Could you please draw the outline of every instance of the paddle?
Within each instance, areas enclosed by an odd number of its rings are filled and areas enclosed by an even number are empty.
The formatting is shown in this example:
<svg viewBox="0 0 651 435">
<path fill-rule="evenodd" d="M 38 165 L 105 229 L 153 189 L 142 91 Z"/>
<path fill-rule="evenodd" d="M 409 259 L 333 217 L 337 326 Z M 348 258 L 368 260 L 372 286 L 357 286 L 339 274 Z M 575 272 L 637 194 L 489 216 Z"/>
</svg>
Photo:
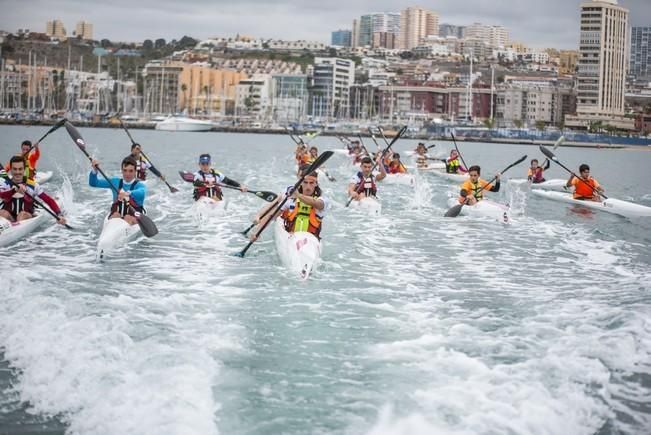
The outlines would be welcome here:
<svg viewBox="0 0 651 435">
<path fill-rule="evenodd" d="M 389 145 L 389 143 L 383 132 L 383 129 L 380 127 L 378 127 L 379 132 L 380 132 L 385 144 Z M 401 160 L 400 163 L 401 167 L 405 170 L 405 174 L 407 171 L 407 169 Z M 376 140 L 373 137 L 374 141 Z M 377 146 L 377 141 L 376 144 Z M 379 144 L 378 147 L 379 149 Z"/>
<path fill-rule="evenodd" d="M 155 173 L 159 171 L 156 170 L 156 172 L 152 171 L 157 175 L 157 177 L 163 181 L 167 186 L 169 188 L 170 192 L 174 193 L 178 192 L 178 189 L 170 185 L 160 172 L 157 174 Z M 132 143 L 134 146 L 136 143 L 125 125 L 122 120 L 123 119 L 118 118 L 120 124 L 128 136 Z M 144 158 L 151 163 L 151 161 L 141 148 L 141 153 Z M 154 165 L 152 163 L 152 168 L 155 169 Z"/>
<path fill-rule="evenodd" d="M 406 130 L 408 126 L 404 126 L 396 135 L 392 141 L 388 144 L 387 148 L 383 150 L 381 156 L 380 161 L 381 163 L 382 159 L 387 151 L 392 147 Z M 360 182 L 360 186 L 355 190 L 358 192 L 360 191 L 364 184 L 363 179 L 361 184 Z M 353 199 L 353 197 L 350 197 L 346 204 L 346 207 L 350 207 L 349 206 Z M 371 175 L 373 171 L 377 167 L 378 163 L 377 160 L 371 170 Z"/>
<path fill-rule="evenodd" d="M 302 137 L 299 135 L 297 135 L 298 139 L 288 130 L 289 135 L 292 140 L 298 145 L 298 144 L 302 144 L 306 146 L 307 148 L 308 144 L 307 143 L 303 141 Z M 330 175 L 325 168 L 322 168 L 323 173 L 327 177 L 329 181 L 334 182 L 336 181 L 335 177 Z M 316 137 L 321 132 L 317 132 L 312 138 Z"/>
<path fill-rule="evenodd" d="M 458 204 L 451 207 L 444 215 L 444 217 L 457 217 L 460 213 L 462 209 L 466 202 Z M 528 157 L 525 155 L 519 159 L 502 170 L 500 174 L 503 174 L 509 169 L 515 166 L 524 161 Z M 478 191 L 477 193 L 482 192 L 486 187 L 494 182 L 498 178 L 494 176 L 494 178 Z"/>
<path fill-rule="evenodd" d="M 268 202 L 272 202 L 276 199 L 278 195 L 276 193 L 267 191 L 258 191 L 247 189 L 247 193 L 251 193 L 260 198 Z M 186 171 L 179 171 L 179 174 L 184 181 L 192 183 L 194 182 L 194 174 L 190 172 Z M 240 188 L 220 183 L 216 183 L 218 186 L 236 190 L 241 191 Z"/>
<path fill-rule="evenodd" d="M 21 155 L 26 156 L 38 145 L 50 134 L 58 129 L 62 126 L 63 126 L 67 119 L 63 118 L 56 123 L 37 141 L 24 153 Z"/>
<path fill-rule="evenodd" d="M 133 211 L 138 224 L 143 234 L 147 237 L 153 237 L 158 233 L 158 229 L 152 220 L 144 214 Z M 77 146 L 86 156 L 92 164 L 93 159 L 88 153 L 86 149 L 86 145 L 84 140 L 76 128 L 69 122 L 65 120 L 65 127 L 73 141 Z M 120 194 L 117 189 L 101 168 L 97 167 L 98 172 L 102 175 L 116 194 Z M 130 204 L 128 209 L 133 210 L 133 208 Z"/>
<path fill-rule="evenodd" d="M 315 171 L 335 153 L 332 151 L 324 151 L 310 166 L 304 173 L 304 175 L 294 184 L 292 192 L 299 188 L 305 177 Z M 284 196 L 284 199 L 275 207 L 270 207 L 261 218 L 265 216 L 273 209 L 272 217 L 278 212 L 289 198 L 290 194 Z M 262 226 L 255 235 L 256 240 L 272 220 L 273 219 L 268 219 Z M 247 251 L 254 242 L 254 239 L 245 246 L 243 250 L 236 255 L 243 258 Z"/>
<path fill-rule="evenodd" d="M 576 178 L 578 179 L 586 185 L 595 193 L 605 199 L 609 199 L 606 195 L 598 191 L 578 176 L 571 170 L 562 164 L 556 157 L 553 153 L 542 146 L 539 146 L 541 152 L 549 159 L 553 161 L 563 168 Z"/>
<path fill-rule="evenodd" d="M 59 216 L 58 216 L 35 197 L 26 192 L 25 191 L 25 195 L 30 196 L 28 197 L 32 198 L 33 202 L 52 216 L 58 221 L 59 220 Z M 19 186 L 9 178 L 4 179 L 11 185 L 15 187 Z M 75 229 L 67 224 L 63 224 L 67 229 L 73 230 Z"/>
<path fill-rule="evenodd" d="M 469 167 L 466 163 L 458 147 L 453 133 L 451 133 L 451 137 L 452 137 L 455 148 L 465 168 L 468 169 Z"/>
</svg>

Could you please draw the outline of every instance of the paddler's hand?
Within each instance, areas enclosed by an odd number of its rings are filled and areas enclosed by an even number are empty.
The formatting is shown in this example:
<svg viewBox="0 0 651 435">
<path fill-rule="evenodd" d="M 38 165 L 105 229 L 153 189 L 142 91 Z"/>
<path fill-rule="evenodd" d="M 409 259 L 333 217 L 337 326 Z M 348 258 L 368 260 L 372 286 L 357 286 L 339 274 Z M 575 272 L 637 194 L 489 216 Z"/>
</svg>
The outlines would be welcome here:
<svg viewBox="0 0 651 435">
<path fill-rule="evenodd" d="M 99 161 L 95 160 L 97 159 L 92 159 L 91 164 L 92 167 L 95 172 L 97 172 L 98 171 Z"/>
<path fill-rule="evenodd" d="M 499 173 L 496 173 L 495 177 L 497 181 L 498 180 L 499 181 L 501 177 L 501 173 L 497 172 Z"/>
<path fill-rule="evenodd" d="M 244 185 L 240 185 L 240 188 L 241 192 L 247 192 L 248 190 L 248 188 Z"/>
<path fill-rule="evenodd" d="M 360 196 L 360 194 L 359 193 L 355 191 L 350 194 L 350 197 L 354 199 L 354 200 L 358 200 Z"/>
<path fill-rule="evenodd" d="M 65 218 L 61 215 L 59 215 L 57 219 L 57 223 L 61 225 L 65 225 L 67 222 Z"/>
<path fill-rule="evenodd" d="M 118 195 L 118 200 L 121 201 L 128 201 L 130 197 L 130 192 L 128 191 L 121 190 Z"/>
<path fill-rule="evenodd" d="M 26 185 L 24 184 L 18 184 L 15 186 L 15 190 L 19 193 L 20 193 L 24 195 L 26 192 Z"/>
<path fill-rule="evenodd" d="M 252 233 L 249 238 L 250 241 L 253 242 L 257 241 L 258 238 L 255 233 Z"/>
</svg>

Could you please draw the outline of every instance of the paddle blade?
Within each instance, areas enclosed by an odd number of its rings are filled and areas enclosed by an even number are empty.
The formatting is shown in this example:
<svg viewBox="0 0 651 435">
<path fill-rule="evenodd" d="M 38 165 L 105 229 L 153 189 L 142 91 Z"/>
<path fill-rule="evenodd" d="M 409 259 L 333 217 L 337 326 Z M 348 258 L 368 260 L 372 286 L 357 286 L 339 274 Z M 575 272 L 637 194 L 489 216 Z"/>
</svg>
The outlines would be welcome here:
<svg viewBox="0 0 651 435">
<path fill-rule="evenodd" d="M 177 193 L 179 191 L 176 187 L 168 185 L 169 189 L 171 193 Z"/>
<path fill-rule="evenodd" d="M 562 143 L 565 139 L 563 135 L 561 135 L 557 140 L 554 145 L 552 149 L 552 150 L 556 150 Z"/>
<path fill-rule="evenodd" d="M 83 151 L 85 151 L 86 145 L 84 140 L 78 131 L 70 122 L 66 120 L 64 123 L 66 129 L 68 133 L 73 140 L 74 143 Z"/>
<path fill-rule="evenodd" d="M 540 144 L 539 148 L 542 153 L 549 159 L 551 160 L 555 160 L 556 158 L 554 154 L 549 150 L 541 145 Z"/>
<path fill-rule="evenodd" d="M 141 230 L 146 237 L 152 237 L 158 234 L 158 230 L 154 222 L 147 216 L 143 214 L 138 214 L 136 217 L 138 224 Z"/>
<path fill-rule="evenodd" d="M 179 174 L 184 181 L 189 182 L 194 182 L 194 174 L 190 172 L 184 171 L 179 171 Z"/>
<path fill-rule="evenodd" d="M 272 202 L 276 200 L 278 196 L 278 195 L 272 192 L 264 191 L 257 191 L 253 192 L 256 196 L 268 202 Z"/>
<path fill-rule="evenodd" d="M 457 204 L 445 212 L 444 217 L 457 217 L 460 213 L 464 204 Z"/>
</svg>

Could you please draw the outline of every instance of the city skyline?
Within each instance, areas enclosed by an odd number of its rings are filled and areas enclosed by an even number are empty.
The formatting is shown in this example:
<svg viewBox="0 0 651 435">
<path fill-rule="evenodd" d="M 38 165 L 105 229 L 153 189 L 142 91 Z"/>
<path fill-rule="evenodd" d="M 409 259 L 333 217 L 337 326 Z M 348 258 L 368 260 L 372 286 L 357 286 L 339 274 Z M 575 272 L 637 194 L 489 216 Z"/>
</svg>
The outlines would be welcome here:
<svg viewBox="0 0 651 435">
<path fill-rule="evenodd" d="M 185 35 L 200 39 L 217 36 L 231 36 L 241 34 L 259 37 L 292 40 L 304 39 L 329 43 L 331 30 L 351 28 L 353 18 L 373 12 L 391 12 L 417 5 L 439 13 L 439 23 L 467 25 L 477 22 L 508 27 L 511 40 L 519 41 L 535 48 L 553 47 L 563 49 L 577 48 L 579 39 L 580 1 L 550 0 L 545 2 L 509 0 L 500 3 L 484 0 L 471 0 L 464 2 L 449 0 L 438 0 L 436 4 L 407 2 L 357 2 L 354 6 L 337 0 L 326 4 L 321 2 L 301 3 L 290 0 L 272 3 L 249 0 L 235 4 L 203 0 L 189 0 L 182 4 L 171 0 L 144 0 L 137 3 L 117 0 L 110 4 L 93 4 L 79 0 L 58 0 L 54 2 L 43 0 L 0 0 L 0 7 L 3 11 L 0 21 L 0 30 L 15 32 L 19 27 L 44 33 L 47 20 L 60 19 L 71 30 L 78 21 L 84 20 L 93 24 L 96 39 L 108 39 L 116 41 L 135 42 L 153 38 L 178 39 Z M 630 10 L 631 26 L 651 25 L 651 3 L 647 0 L 620 0 L 618 4 Z"/>
</svg>

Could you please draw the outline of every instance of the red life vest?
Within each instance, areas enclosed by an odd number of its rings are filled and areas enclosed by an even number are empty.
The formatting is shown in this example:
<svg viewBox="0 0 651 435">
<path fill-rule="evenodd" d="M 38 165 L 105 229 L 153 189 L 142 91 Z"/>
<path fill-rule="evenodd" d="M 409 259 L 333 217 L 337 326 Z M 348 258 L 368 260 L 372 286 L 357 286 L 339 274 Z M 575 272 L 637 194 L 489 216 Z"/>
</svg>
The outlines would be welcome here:
<svg viewBox="0 0 651 435">
<path fill-rule="evenodd" d="M 364 177 L 361 171 L 356 174 L 360 180 L 355 190 L 360 193 L 364 192 L 366 196 L 376 196 L 377 192 L 377 186 L 375 181 L 375 177 L 372 174 L 367 178 Z"/>
<path fill-rule="evenodd" d="M 19 212 L 26 212 L 32 214 L 34 213 L 34 202 L 31 194 L 26 194 L 21 197 L 14 197 L 15 192 L 12 190 L 3 193 L 3 209 L 7 211 L 15 218 L 16 218 Z M 32 188 L 34 187 L 35 181 L 26 177 L 23 177 L 23 183 Z"/>
<path fill-rule="evenodd" d="M 144 208 L 139 206 L 131 196 L 128 201 L 121 201 L 117 200 L 112 204 L 110 212 L 111 214 L 119 212 L 122 218 L 126 215 L 134 215 L 134 212 L 144 213 Z M 120 179 L 117 190 L 119 191 L 122 190 L 124 183 L 123 179 Z M 136 178 L 129 188 L 130 192 L 134 189 L 138 182 Z M 129 209 L 128 205 L 132 205 L 133 209 Z"/>
<path fill-rule="evenodd" d="M 141 156 L 136 160 L 136 178 L 143 181 L 146 180 L 146 171 L 147 169 Z"/>
<path fill-rule="evenodd" d="M 212 197 L 216 197 L 220 200 L 223 198 L 222 189 L 217 185 L 210 187 L 205 186 L 200 186 L 195 189 L 194 196 L 195 200 L 203 196 Z M 218 181 L 218 176 L 214 169 L 210 169 L 210 174 L 214 175 L 215 181 Z M 199 171 L 205 184 L 207 182 L 205 174 L 201 171 Z"/>
<path fill-rule="evenodd" d="M 530 168 L 529 167 L 528 174 L 528 179 L 532 181 L 533 184 L 544 182 L 545 180 L 544 176 L 543 175 L 544 172 L 542 167 L 537 167 L 535 171 L 535 172 Z"/>
</svg>

